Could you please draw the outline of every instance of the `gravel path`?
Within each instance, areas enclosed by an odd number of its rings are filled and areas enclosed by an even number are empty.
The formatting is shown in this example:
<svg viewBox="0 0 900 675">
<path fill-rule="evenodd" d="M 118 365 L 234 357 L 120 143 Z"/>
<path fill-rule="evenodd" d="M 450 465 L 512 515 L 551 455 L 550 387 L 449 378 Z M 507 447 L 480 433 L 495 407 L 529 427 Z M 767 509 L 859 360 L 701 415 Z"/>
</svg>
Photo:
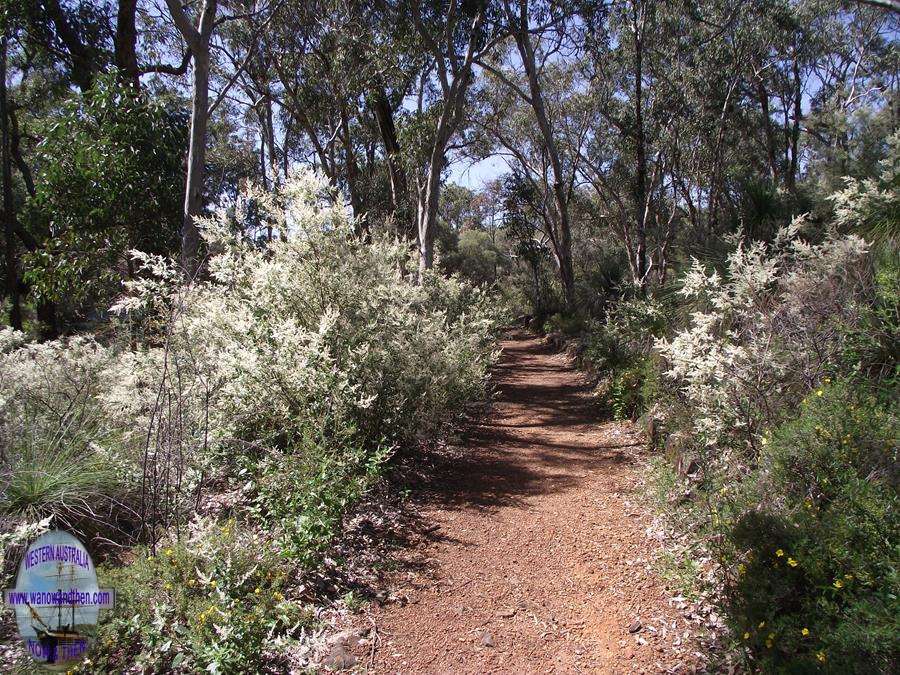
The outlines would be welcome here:
<svg viewBox="0 0 900 675">
<path fill-rule="evenodd" d="M 562 354 L 555 354 L 530 333 L 510 335 L 494 376 L 500 392 L 487 417 L 465 431 L 462 452 L 442 467 L 416 498 L 431 533 L 427 542 L 409 553 L 418 561 L 392 580 L 392 602 L 369 610 L 361 626 L 375 626 L 378 638 L 357 648 L 358 667 L 379 673 L 688 672 L 697 667 L 690 623 L 671 605 L 671 593 L 651 567 L 655 544 L 645 533 L 651 519 L 641 504 L 638 469 L 643 449 L 637 430 L 628 423 L 603 421 L 583 377 Z"/>
</svg>

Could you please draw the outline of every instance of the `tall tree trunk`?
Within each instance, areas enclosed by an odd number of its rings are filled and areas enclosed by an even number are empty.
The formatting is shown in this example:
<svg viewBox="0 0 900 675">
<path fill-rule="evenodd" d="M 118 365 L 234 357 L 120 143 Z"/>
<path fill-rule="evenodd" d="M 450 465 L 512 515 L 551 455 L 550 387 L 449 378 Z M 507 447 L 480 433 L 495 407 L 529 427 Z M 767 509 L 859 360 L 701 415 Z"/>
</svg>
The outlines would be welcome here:
<svg viewBox="0 0 900 675">
<path fill-rule="evenodd" d="M 769 95 L 762 80 L 762 75 L 756 76 L 756 89 L 761 108 L 767 155 L 767 159 L 770 178 L 773 186 L 777 185 L 778 177 L 778 170 L 776 158 L 776 144 L 772 122 L 770 116 L 769 99 Z"/>
<path fill-rule="evenodd" d="M 643 90 L 642 86 L 643 44 L 643 16 L 638 17 L 638 10 L 635 5 L 634 14 L 634 75 L 635 79 L 634 88 L 634 134 L 636 149 L 636 171 L 634 187 L 634 198 L 636 213 L 635 246 L 634 254 L 635 258 L 636 284 L 642 288 L 646 280 L 647 265 L 646 242 L 646 224 L 648 207 L 647 200 L 647 164 L 645 131 L 643 120 Z"/>
<path fill-rule="evenodd" d="M 555 219 L 558 231 L 554 239 L 560 277 L 567 309 L 574 310 L 575 301 L 574 292 L 574 275 L 571 250 L 571 232 L 569 214 L 569 197 L 560 153 L 547 112 L 541 84 L 538 77 L 536 58 L 530 36 L 528 4 L 527 0 L 521 0 L 519 4 L 519 15 L 516 24 L 515 40 L 527 76 L 531 106 L 534 112 L 549 159 L 553 176 L 553 184 L 552 189 L 556 213 Z M 508 10 L 509 16 L 513 14 Z"/>
<path fill-rule="evenodd" d="M 793 116 L 790 134 L 790 163 L 788 171 L 787 187 L 792 193 L 796 191 L 796 182 L 799 165 L 799 140 L 802 117 L 802 85 L 798 52 L 795 44 L 792 65 L 792 72 L 794 88 L 793 95 Z"/>
<path fill-rule="evenodd" d="M 139 88 L 139 71 L 136 53 L 137 34 L 136 27 L 136 14 L 137 0 L 119 0 L 116 26 L 115 47 L 114 57 L 116 66 L 119 70 L 122 80 L 132 85 L 135 89 Z"/>
<path fill-rule="evenodd" d="M 22 330 L 22 318 L 18 272 L 18 257 L 15 233 L 15 215 L 12 191 L 10 141 L 8 114 L 7 85 L 6 87 L 8 37 L 4 26 L 4 33 L 0 38 L 0 143 L 2 147 L 0 162 L 2 166 L 2 214 L 5 238 L 6 296 L 10 299 L 11 305 L 8 323 L 16 330 Z"/>
<path fill-rule="evenodd" d="M 434 257 L 434 242 L 441 185 L 441 174 L 449 142 L 462 120 L 463 107 L 472 77 L 473 63 L 476 57 L 478 37 L 484 20 L 484 5 L 479 8 L 472 22 L 464 59 L 460 60 L 455 56 L 441 50 L 422 22 L 418 6 L 414 4 L 415 22 L 419 34 L 430 46 L 440 74 L 441 88 L 444 96 L 440 115 L 432 144 L 424 185 L 418 185 L 418 207 L 417 220 L 420 252 L 419 275 L 420 283 L 425 272 L 433 267 Z"/>
<path fill-rule="evenodd" d="M 441 181 L 441 173 L 446 143 L 436 141 L 432 153 L 425 184 L 420 190 L 418 214 L 419 268 L 420 281 L 425 272 L 433 267 L 434 259 L 434 242 L 437 219 Z M 438 135 L 444 133 L 439 127 Z"/>
<path fill-rule="evenodd" d="M 205 172 L 206 140 L 209 112 L 210 39 L 215 26 L 215 18 L 217 10 L 217 0 L 203 0 L 196 28 L 192 23 L 181 4 L 180 0 L 165 0 L 173 20 L 193 55 L 193 83 L 191 125 L 189 141 L 182 235 L 181 265 L 185 274 L 193 278 L 199 267 L 199 250 L 200 238 L 195 218 L 202 213 Z"/>
<path fill-rule="evenodd" d="M 359 191 L 359 170 L 351 137 L 349 123 L 349 118 L 346 107 L 342 104 L 340 111 L 340 119 L 341 141 L 344 147 L 345 160 L 344 166 L 347 185 L 354 216 L 354 230 L 356 235 L 365 239 L 369 239 L 370 235 L 365 217 L 366 208 Z"/>
<path fill-rule="evenodd" d="M 194 219 L 202 213 L 206 154 L 206 139 L 208 120 L 209 51 L 207 44 L 204 49 L 196 49 L 194 54 L 192 108 L 183 222 L 182 227 L 182 239 L 181 262 L 183 270 L 191 277 L 196 273 L 199 263 L 199 230 Z"/>
<path fill-rule="evenodd" d="M 433 268 L 434 256 L 434 243 L 441 185 L 441 175 L 445 158 L 447 147 L 461 120 L 463 106 L 471 75 L 471 64 L 467 70 L 458 76 L 451 87 L 439 120 L 432 147 L 424 186 L 420 187 L 418 214 L 418 230 L 420 253 L 420 281 L 426 270 Z"/>
<path fill-rule="evenodd" d="M 21 135 L 19 129 L 15 112 L 13 105 L 8 104 L 7 108 L 8 119 L 10 127 L 10 147 L 12 156 L 21 175 L 29 196 L 35 196 L 35 186 L 31 170 L 25 161 L 20 148 L 20 141 Z"/>
</svg>

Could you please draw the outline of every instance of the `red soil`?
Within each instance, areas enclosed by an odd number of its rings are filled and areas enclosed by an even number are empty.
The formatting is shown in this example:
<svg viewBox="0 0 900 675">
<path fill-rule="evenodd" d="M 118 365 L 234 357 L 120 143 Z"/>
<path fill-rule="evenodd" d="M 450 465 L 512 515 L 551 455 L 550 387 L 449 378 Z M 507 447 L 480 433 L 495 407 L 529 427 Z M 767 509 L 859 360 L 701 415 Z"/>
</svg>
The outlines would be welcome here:
<svg viewBox="0 0 900 675">
<path fill-rule="evenodd" d="M 639 464 L 645 449 L 638 431 L 629 423 L 603 421 L 588 383 L 563 355 L 555 354 L 531 334 L 510 335 L 494 376 L 500 392 L 488 416 L 464 432 L 463 451 L 437 473 L 420 497 L 420 507 L 430 532 L 427 542 L 408 553 L 417 560 L 392 580 L 394 602 L 370 609 L 359 625 L 375 628 L 374 638 L 356 648 L 359 667 L 386 673 L 688 672 L 698 663 L 693 641 L 686 633 L 690 625 L 669 602 L 671 594 L 652 566 L 656 544 L 645 533 L 651 519 L 640 503 Z"/>
</svg>

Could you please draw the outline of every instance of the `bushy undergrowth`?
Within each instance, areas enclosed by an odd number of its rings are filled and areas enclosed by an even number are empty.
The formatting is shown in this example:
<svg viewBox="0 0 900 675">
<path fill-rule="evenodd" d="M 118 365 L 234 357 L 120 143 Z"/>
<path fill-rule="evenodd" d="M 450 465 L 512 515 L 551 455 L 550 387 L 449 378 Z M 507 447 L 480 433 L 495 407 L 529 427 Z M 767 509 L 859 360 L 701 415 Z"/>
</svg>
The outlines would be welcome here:
<svg viewBox="0 0 900 675">
<path fill-rule="evenodd" d="M 900 537 L 900 497 L 898 493 L 897 420 L 890 410 L 852 383 L 824 383 L 802 402 L 799 416 L 766 434 L 757 470 L 721 502 L 721 528 L 726 537 L 723 558 L 728 571 L 725 593 L 732 622 L 765 672 L 814 670 L 826 667 L 830 672 L 857 673 L 890 672 L 900 651 L 900 629 L 896 545 Z"/>
<path fill-rule="evenodd" d="M 856 236 L 828 233 L 815 245 L 800 239 L 801 222 L 796 222 L 769 244 L 742 245 L 730 256 L 724 274 L 708 273 L 698 263 L 686 274 L 682 293 L 691 312 L 686 326 L 654 344 L 678 393 L 669 403 L 667 425 L 681 434 L 677 452 L 692 455 L 694 467 L 684 517 L 719 565 L 720 600 L 735 634 L 756 667 L 764 672 L 890 672 L 900 653 L 897 620 L 900 610 L 897 594 L 898 540 L 900 533 L 897 462 L 896 360 L 892 360 L 897 300 L 889 267 L 874 274 L 865 243 Z"/>
<path fill-rule="evenodd" d="M 121 602 L 103 630 L 105 639 L 95 658 L 114 671 L 134 659 L 151 670 L 174 665 L 186 670 L 234 671 L 273 663 L 271 649 L 296 635 L 300 625 L 294 610 L 271 598 L 286 592 L 289 577 L 315 565 L 351 504 L 361 496 L 395 448 L 431 438 L 482 393 L 502 310 L 483 290 L 433 274 L 418 285 L 404 273 L 409 250 L 403 242 L 358 240 L 346 211 L 316 176 L 300 175 L 274 197 L 253 196 L 253 212 L 286 236 L 263 244 L 232 235 L 251 202 L 243 200 L 205 221 L 208 277 L 183 286 L 174 260 L 136 253 L 140 275 L 114 309 L 123 313 L 123 339 L 99 340 L 82 337 L 34 346 L 8 330 L 0 336 L 0 439 L 4 446 L 2 510 L 8 527 L 45 517 L 89 536 L 101 521 L 149 547 L 135 550 L 126 567 L 109 570 L 110 582 L 120 588 Z M 214 518 L 234 518 L 228 533 L 215 529 Z M 82 470 L 77 481 L 66 481 L 73 463 Z"/>
<path fill-rule="evenodd" d="M 104 570 L 103 583 L 117 589 L 116 614 L 103 624 L 85 670 L 117 672 L 130 663 L 146 672 L 245 672 L 250 668 L 275 672 L 286 670 L 285 653 L 289 647 L 299 648 L 294 638 L 313 622 L 311 612 L 300 603 L 286 597 L 295 569 L 271 539 L 258 531 L 229 520 L 220 525 L 204 519 L 193 524 L 190 536 L 180 540 L 162 541 L 155 555 L 145 548 L 133 550 L 134 559 L 128 565 Z"/>
<path fill-rule="evenodd" d="M 616 419 L 634 419 L 645 413 L 661 395 L 660 363 L 652 348 L 654 338 L 662 337 L 667 329 L 671 308 L 668 301 L 658 297 L 642 298 L 637 297 L 620 300 L 609 307 L 605 321 L 594 323 L 589 333 L 585 357 L 592 367 L 603 375 L 598 391 Z"/>
</svg>

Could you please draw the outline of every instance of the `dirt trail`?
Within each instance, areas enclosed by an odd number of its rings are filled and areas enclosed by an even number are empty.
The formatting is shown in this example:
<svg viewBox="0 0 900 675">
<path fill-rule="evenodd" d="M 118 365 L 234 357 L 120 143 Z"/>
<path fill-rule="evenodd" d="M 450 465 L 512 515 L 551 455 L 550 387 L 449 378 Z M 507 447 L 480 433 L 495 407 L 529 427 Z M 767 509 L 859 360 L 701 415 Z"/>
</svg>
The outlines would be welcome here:
<svg viewBox="0 0 900 675">
<path fill-rule="evenodd" d="M 637 461 L 643 449 L 637 430 L 631 424 L 602 421 L 584 378 L 563 355 L 555 354 L 535 337 L 524 332 L 509 336 L 494 376 L 500 392 L 487 417 L 466 430 L 462 452 L 434 477 L 421 496 L 421 509 L 432 533 L 428 543 L 413 553 L 420 563 L 394 579 L 393 595 L 401 600 L 371 609 L 365 620 L 378 628 L 374 649 L 364 645 L 358 649 L 359 664 L 379 673 L 686 672 L 694 668 L 691 640 L 684 637 L 689 625 L 669 603 L 671 594 L 650 567 L 654 543 L 644 534 L 649 521 L 637 488 Z"/>
</svg>

